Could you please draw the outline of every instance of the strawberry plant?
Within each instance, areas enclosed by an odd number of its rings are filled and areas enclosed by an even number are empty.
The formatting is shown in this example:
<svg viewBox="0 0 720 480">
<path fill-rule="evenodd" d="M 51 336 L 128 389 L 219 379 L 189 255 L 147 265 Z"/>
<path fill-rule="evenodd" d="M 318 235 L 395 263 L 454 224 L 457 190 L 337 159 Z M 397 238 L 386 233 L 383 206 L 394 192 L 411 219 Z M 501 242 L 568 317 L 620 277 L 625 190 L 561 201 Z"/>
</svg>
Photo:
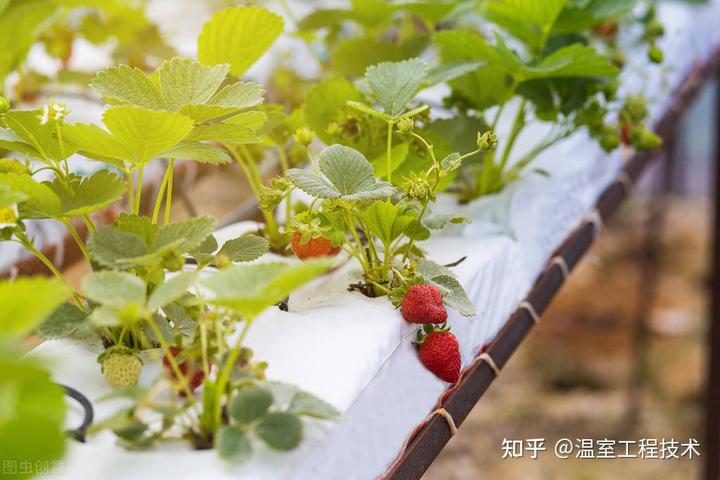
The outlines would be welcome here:
<svg viewBox="0 0 720 480">
<path fill-rule="evenodd" d="M 60 281 L 40 278 L 24 278 L 12 282 L 0 281 L 0 303 L 3 307 L 0 311 L 0 364 L 3 374 L 0 380 L 0 396 L 5 404 L 3 420 L 0 424 L 0 443 L 4 459 L 23 459 L 30 462 L 49 462 L 59 460 L 65 449 L 64 423 L 66 411 L 63 389 L 52 381 L 46 365 L 37 359 L 23 355 L 22 338 L 31 333 L 53 309 L 62 303 L 69 293 L 69 289 Z M 18 471 L 17 478 L 31 478 L 31 472 Z"/>
<path fill-rule="evenodd" d="M 400 146 L 383 154 L 380 140 L 386 137 L 388 146 L 394 143 L 392 135 L 382 136 L 382 125 L 389 131 L 399 118 L 385 96 L 392 95 L 393 85 L 377 83 L 378 72 L 391 67 L 378 66 L 367 58 L 388 59 L 385 55 L 399 55 L 405 62 L 385 65 L 413 64 L 397 86 L 413 96 L 421 88 L 445 82 L 452 90 L 437 109 L 443 112 L 436 119 L 421 110 L 425 135 L 432 135 L 436 151 L 463 151 L 477 131 L 497 131 L 509 120 L 509 129 L 501 136 L 499 148 L 472 157 L 453 174 L 453 181 L 441 187 L 456 193 L 462 202 L 499 191 L 522 176 L 542 152 L 580 130 L 586 130 L 607 152 L 616 149 L 626 137 L 627 144 L 645 150 L 659 147 L 659 138 L 644 125 L 645 116 L 633 118 L 631 126 L 625 118 L 625 100 L 617 97 L 617 76 L 623 63 L 617 60 L 621 53 L 616 31 L 626 23 L 642 25 L 642 41 L 649 44 L 649 57 L 656 62 L 662 59 L 655 41 L 664 33 L 651 4 L 639 19 L 631 16 L 637 0 L 591 1 L 557 0 L 540 4 L 533 0 L 490 0 L 475 6 L 473 2 L 453 1 L 431 6 L 411 2 L 392 6 L 377 1 L 374 9 L 362 2 L 352 2 L 352 10 L 319 10 L 298 23 L 305 37 L 323 41 L 332 53 L 326 67 L 353 77 L 366 73 L 364 81 L 355 84 L 336 74 L 310 91 L 304 109 L 304 118 L 326 144 L 340 143 L 356 148 L 372 160 L 384 158 L 386 164 L 380 176 L 392 180 L 386 169 L 398 170 L 401 178 L 416 169 L 419 155 L 429 162 L 427 153 Z M 526 129 L 532 123 L 551 123 L 550 132 L 534 145 L 523 145 L 523 156 L 515 153 Z M 438 67 L 425 71 L 413 57 L 429 50 L 441 60 Z M 369 94 L 383 106 L 383 115 L 377 115 L 363 106 Z M 357 37 L 343 38 L 348 25 L 361 32 Z M 347 55 L 362 47 L 371 53 Z M 414 49 L 399 48 L 406 43 L 415 45 Z"/>
<path fill-rule="evenodd" d="M 0 118 L 0 147 L 16 154 L 0 162 L 0 239 L 20 244 L 45 264 L 65 293 L 72 291 L 57 268 L 35 243 L 25 226 L 28 220 L 55 220 L 65 225 L 92 271 L 69 300 L 54 310 L 36 330 L 44 338 L 98 339 L 104 349 L 97 358 L 103 375 L 117 393 L 136 401 L 133 406 L 95 425 L 95 429 L 112 429 L 123 444 L 136 448 L 161 440 L 186 437 L 198 448 L 216 447 L 222 457 L 235 463 L 248 458 L 251 436 L 280 451 L 294 448 L 302 436 L 301 416 L 334 418 L 338 413 L 327 403 L 295 388 L 264 382 L 264 364 L 252 360 L 252 352 L 242 344 L 256 317 L 329 268 L 327 261 L 238 265 L 261 257 L 271 246 L 266 238 L 248 234 L 219 245 L 213 234 L 217 222 L 211 216 L 199 216 L 171 224 L 174 168 L 179 160 L 222 165 L 236 159 L 252 177 L 257 165 L 244 161 L 243 146 L 260 142 L 259 132 L 269 117 L 261 108 L 264 91 L 258 84 L 238 79 L 272 43 L 283 25 L 277 16 L 255 6 L 223 10 L 209 21 L 199 39 L 199 59 L 172 58 L 150 73 L 123 64 L 97 73 L 90 86 L 108 105 L 100 125 L 66 122 L 67 106 L 54 101 L 36 110 L 13 109 L 4 101 Z M 160 158 L 169 160 L 157 194 L 148 199 L 144 185 L 145 169 Z M 164 372 L 149 388 L 138 386 L 144 364 L 159 352 Z M 248 23 L 258 26 L 235 51 L 221 45 L 230 32 Z M 85 176 L 72 172 L 71 163 L 75 154 L 102 163 L 104 168 Z M 93 214 L 124 201 L 125 210 L 108 225 L 97 224 Z M 269 216 L 263 234 L 274 239 L 273 216 Z M 161 391 L 171 392 L 169 404 L 156 401 Z M 162 416 L 161 423 L 144 420 L 149 413 Z M 81 224 L 90 236 L 87 241 L 77 228 Z"/>
</svg>

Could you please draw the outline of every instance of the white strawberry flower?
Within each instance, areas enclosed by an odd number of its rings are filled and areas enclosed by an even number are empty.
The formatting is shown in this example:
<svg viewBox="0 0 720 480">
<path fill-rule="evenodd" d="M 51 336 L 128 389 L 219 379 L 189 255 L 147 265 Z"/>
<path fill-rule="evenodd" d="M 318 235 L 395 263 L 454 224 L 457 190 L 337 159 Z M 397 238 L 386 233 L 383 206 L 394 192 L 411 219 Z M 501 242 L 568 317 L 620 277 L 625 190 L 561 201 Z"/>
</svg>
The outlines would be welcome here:
<svg viewBox="0 0 720 480">
<path fill-rule="evenodd" d="M 69 110 L 66 104 L 65 104 L 52 101 L 43 107 L 42 111 L 41 120 L 41 124 L 44 125 L 52 120 L 61 122 L 68 114 Z"/>
<path fill-rule="evenodd" d="M 0 208 L 0 229 L 9 227 L 13 227 L 17 225 L 18 216 L 18 212 L 17 203 L 5 208 Z"/>
</svg>

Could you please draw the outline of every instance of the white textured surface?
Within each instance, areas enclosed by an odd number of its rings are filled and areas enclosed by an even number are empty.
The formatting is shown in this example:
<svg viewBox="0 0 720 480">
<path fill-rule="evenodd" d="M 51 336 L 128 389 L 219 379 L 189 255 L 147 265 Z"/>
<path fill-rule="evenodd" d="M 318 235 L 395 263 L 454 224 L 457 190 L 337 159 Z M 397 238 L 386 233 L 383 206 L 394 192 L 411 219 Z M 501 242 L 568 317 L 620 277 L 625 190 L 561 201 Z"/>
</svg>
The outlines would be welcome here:
<svg viewBox="0 0 720 480">
<path fill-rule="evenodd" d="M 177 479 L 204 478 L 291 479 L 369 479 L 380 475 L 396 456 L 408 433 L 427 416 L 446 386 L 421 366 L 410 343 L 413 331 L 387 301 L 344 292 L 347 269 L 319 281 L 292 297 L 290 313 L 268 311 L 256 324 L 247 339 L 259 358 L 269 361 L 269 378 L 289 381 L 318 394 L 345 412 L 347 417 L 336 424 L 308 423 L 308 434 L 299 449 L 285 456 L 261 449 L 249 465 L 238 468 L 225 467 L 211 452 L 191 452 L 176 445 L 152 452 L 130 453 L 114 446 L 111 435 L 96 436 L 89 445 L 72 445 L 63 478 L 154 479 L 161 475 Z M 466 320 L 451 312 L 450 323 L 461 344 L 464 366 L 493 338 L 531 286 L 551 252 L 580 221 L 622 164 L 622 153 L 607 157 L 579 134 L 545 153 L 537 165 L 552 173 L 551 177 L 530 176 L 501 194 L 470 204 L 465 210 L 476 222 L 424 244 L 434 261 L 450 262 L 466 254 L 469 259 L 454 269 L 478 307 L 479 316 Z M 660 86 L 677 84 L 696 58 L 707 56 L 711 45 L 718 45 L 720 17 L 717 0 L 709 6 L 689 10 L 677 4 L 663 4 L 663 16 L 669 26 L 665 47 L 671 68 L 664 80 L 643 78 L 631 79 L 640 88 L 660 100 L 668 95 Z M 54 358 L 55 378 L 82 390 L 95 400 L 107 389 L 94 361 L 95 352 L 65 341 L 45 343 L 37 352 Z M 655 118 L 667 104 L 664 99 L 651 105 Z M 99 418 L 112 411 L 111 404 L 99 407 Z M 146 371 L 144 381 L 154 373 Z"/>
</svg>

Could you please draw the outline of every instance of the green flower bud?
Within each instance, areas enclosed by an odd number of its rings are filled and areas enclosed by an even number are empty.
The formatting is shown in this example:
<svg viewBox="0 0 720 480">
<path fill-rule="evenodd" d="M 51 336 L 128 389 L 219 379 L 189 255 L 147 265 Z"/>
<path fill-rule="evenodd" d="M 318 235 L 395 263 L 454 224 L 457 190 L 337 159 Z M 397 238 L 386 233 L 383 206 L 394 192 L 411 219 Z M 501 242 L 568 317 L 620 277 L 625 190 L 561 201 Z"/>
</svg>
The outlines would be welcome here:
<svg viewBox="0 0 720 480">
<path fill-rule="evenodd" d="M 342 129 L 338 123 L 336 122 L 331 122 L 328 126 L 326 131 L 328 135 L 334 136 L 339 135 L 342 133 Z"/>
<path fill-rule="evenodd" d="M 646 28 L 645 34 L 645 38 L 652 40 L 661 37 L 665 34 L 665 30 L 664 26 L 661 22 L 656 19 L 648 21 Z"/>
<path fill-rule="evenodd" d="M 426 172 L 417 173 L 415 172 L 411 172 L 409 177 L 405 177 L 402 187 L 408 197 L 422 201 L 433 198 L 430 181 Z"/>
<path fill-rule="evenodd" d="M 284 192 L 272 188 L 266 187 L 262 187 L 258 195 L 259 206 L 261 210 L 266 211 L 271 211 L 275 209 L 282 201 L 284 197 Z"/>
<path fill-rule="evenodd" d="M 219 269 L 221 269 L 229 267 L 232 263 L 231 259 L 226 254 L 222 253 L 215 258 L 214 263 L 215 267 Z"/>
<path fill-rule="evenodd" d="M 624 120 L 631 124 L 637 124 L 643 122 L 647 117 L 649 113 L 645 99 L 641 96 L 629 96 L 622 110 L 621 114 Z"/>
<path fill-rule="evenodd" d="M 663 63 L 664 59 L 664 54 L 661 48 L 655 46 L 651 46 L 648 51 L 648 57 L 650 61 L 654 63 L 659 64 Z"/>
<path fill-rule="evenodd" d="M 661 147 L 663 143 L 662 139 L 655 133 L 643 126 L 641 126 L 633 129 L 630 135 L 631 140 L 636 147 L 641 150 L 652 150 Z"/>
<path fill-rule="evenodd" d="M 20 161 L 8 159 L 0 159 L 0 173 L 14 173 L 22 175 L 28 174 L 29 176 L 30 171 L 25 164 L 21 163 Z"/>
<path fill-rule="evenodd" d="M 477 145 L 479 149 L 486 152 L 490 152 L 495 150 L 497 146 L 497 136 L 491 131 L 489 130 L 481 134 L 479 131 L 477 137 Z"/>
<path fill-rule="evenodd" d="M 258 195 L 260 208 L 265 211 L 272 211 L 278 206 L 287 195 L 292 188 L 292 185 L 288 179 L 284 177 L 274 177 L 270 182 L 269 187 L 262 187 Z"/>
<path fill-rule="evenodd" d="M 600 145 L 606 152 L 610 152 L 616 149 L 620 146 L 621 140 L 620 136 L 616 130 L 612 128 L 607 127 L 603 129 L 603 132 L 600 138 Z"/>
<path fill-rule="evenodd" d="M 4 96 L 0 96 L 0 114 L 2 114 L 8 112 L 10 108 L 10 104 L 9 100 L 5 97 Z"/>
<path fill-rule="evenodd" d="M 162 267 L 166 269 L 171 272 L 176 272 L 182 270 L 185 264 L 185 259 L 183 255 L 176 251 L 169 251 L 163 258 L 162 263 Z"/>
<path fill-rule="evenodd" d="M 301 127 L 303 128 L 298 128 L 293 136 L 294 140 L 298 143 L 306 147 L 310 145 L 314 141 L 315 137 L 315 132 L 307 127 Z"/>
<path fill-rule="evenodd" d="M 414 127 L 414 122 L 412 118 L 406 117 L 400 120 L 397 124 L 397 126 L 398 130 L 402 133 L 409 133 Z"/>
</svg>

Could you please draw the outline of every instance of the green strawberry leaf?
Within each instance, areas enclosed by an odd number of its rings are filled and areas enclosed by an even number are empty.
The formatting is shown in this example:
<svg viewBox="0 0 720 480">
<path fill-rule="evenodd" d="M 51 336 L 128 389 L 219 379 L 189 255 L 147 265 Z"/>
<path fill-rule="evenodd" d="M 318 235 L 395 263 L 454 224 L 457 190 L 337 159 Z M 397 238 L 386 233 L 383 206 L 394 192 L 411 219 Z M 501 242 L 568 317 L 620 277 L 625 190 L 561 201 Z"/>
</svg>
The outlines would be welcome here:
<svg viewBox="0 0 720 480">
<path fill-rule="evenodd" d="M 144 306 L 146 302 L 146 286 L 144 281 L 138 277 L 129 273 L 114 271 L 102 271 L 92 273 L 85 278 L 82 283 L 82 288 L 87 298 L 99 304 L 111 307 L 120 308 L 129 305 L 139 305 Z"/>
<path fill-rule="evenodd" d="M 106 111 L 103 117 L 103 121 L 116 140 L 126 148 L 133 156 L 133 164 L 144 164 L 155 158 L 165 150 L 178 144 L 189 134 L 193 127 L 192 119 L 183 115 L 176 113 L 147 110 L 142 108 L 129 106 L 122 106 L 112 108 Z"/>
<path fill-rule="evenodd" d="M 102 170 L 89 177 L 83 177 L 73 174 L 69 175 L 62 181 L 57 178 L 47 185 L 52 189 L 61 201 L 62 217 L 70 218 L 94 212 L 106 208 L 121 198 L 124 192 L 125 182 L 121 177 L 107 170 Z"/>
<path fill-rule="evenodd" d="M 570 0 L 559 16 L 553 27 L 552 34 L 557 35 L 581 32 L 589 30 L 600 23 L 607 20 L 616 19 L 630 12 L 636 4 L 636 0 L 582 0 L 584 1 Z"/>
<path fill-rule="evenodd" d="M 482 37 L 461 31 L 444 31 L 435 35 L 434 39 L 440 53 L 443 64 L 470 61 L 485 61 L 487 65 L 467 74 L 450 81 L 451 86 L 472 102 L 473 106 L 482 110 L 498 104 L 502 104 L 512 97 L 515 89 L 515 80 L 492 47 Z"/>
<path fill-rule="evenodd" d="M 386 114 L 394 119 L 404 112 L 409 102 L 415 97 L 426 78 L 428 67 L 424 61 L 417 58 L 394 63 L 386 62 L 368 68 L 365 78 L 371 91 Z"/>
<path fill-rule="evenodd" d="M 19 205 L 19 210 L 22 217 L 35 219 L 50 218 L 55 218 L 60 216 L 62 209 L 61 200 L 47 184 L 38 182 L 28 175 L 24 175 L 15 173 L 2 173 L 0 176 L 0 185 L 4 186 L 11 192 L 22 195 L 25 199 Z"/>
<path fill-rule="evenodd" d="M 443 295 L 443 302 L 449 307 L 454 309 L 464 316 L 469 317 L 477 315 L 477 310 L 460 283 L 454 276 L 441 275 L 433 278 L 430 282 L 451 293 Z"/>
<path fill-rule="evenodd" d="M 248 437 L 243 429 L 233 426 L 224 426 L 217 433 L 216 449 L 220 458 L 231 464 L 241 464 L 247 462 L 252 455 L 252 446 Z"/>
<path fill-rule="evenodd" d="M 20 278 L 12 282 L 4 281 L 0 283 L 0 332 L 3 339 L 12 340 L 19 339 L 27 335 L 40 324 L 71 294 L 70 289 L 64 284 L 58 280 L 53 280 L 40 277 L 36 278 Z"/>
<path fill-rule="evenodd" d="M 389 201 L 377 201 L 361 211 L 361 217 L 363 221 L 374 235 L 382 242 L 385 247 L 389 247 L 397 238 L 406 233 L 409 228 L 417 219 L 417 212 L 405 208 L 398 204 L 394 204 Z"/>
<path fill-rule="evenodd" d="M 303 434 L 303 424 L 299 417 L 290 413 L 282 412 L 278 412 L 267 415 L 259 421 L 255 429 L 258 436 L 270 447 L 277 450 L 286 451 L 294 449 L 301 441 Z"/>
<path fill-rule="evenodd" d="M 263 104 L 265 91 L 260 84 L 253 82 L 247 82 L 243 81 L 231 84 L 224 87 L 214 95 L 207 102 L 209 106 L 228 107 L 241 109 L 253 107 Z"/>
<path fill-rule="evenodd" d="M 220 165 L 232 163 L 232 159 L 225 150 L 216 146 L 197 142 L 184 141 L 158 154 L 160 158 L 192 160 L 197 162 L 215 165 Z"/>
<path fill-rule="evenodd" d="M 425 79 L 425 86 L 431 86 L 443 83 L 445 83 L 475 71 L 487 65 L 487 62 L 476 60 L 469 60 L 467 61 L 459 61 L 442 64 L 429 70 Z"/>
<path fill-rule="evenodd" d="M 231 73 L 236 77 L 241 77 L 270 47 L 281 33 L 284 27 L 284 23 L 281 17 L 263 8 L 252 6 L 243 6 L 239 7 L 228 8 L 217 13 L 206 23 L 198 39 L 198 58 L 202 64 L 211 66 L 221 64 L 229 64 Z"/>
<path fill-rule="evenodd" d="M 154 250 L 158 250 L 169 245 L 176 245 L 179 250 L 184 253 L 189 252 L 195 249 L 199 246 L 211 235 L 215 228 L 216 220 L 212 217 L 208 215 L 198 216 L 185 221 L 171 224 L 163 227 L 159 230 Z"/>
<path fill-rule="evenodd" d="M 274 401 L 272 393 L 265 389 L 252 385 L 240 389 L 231 401 L 228 410 L 231 417 L 235 420 L 246 425 L 266 414 Z"/>
<path fill-rule="evenodd" d="M 0 209 L 11 207 L 28 199 L 27 195 L 21 192 L 11 190 L 8 186 L 0 184 Z"/>
<path fill-rule="evenodd" d="M 528 45 L 530 49 L 536 52 L 542 51 L 546 41 L 557 19 L 569 0 L 492 0 L 484 4 L 483 12 L 486 18 L 502 27 L 511 34 Z"/>
<path fill-rule="evenodd" d="M 592 77 L 612 77 L 618 75 L 619 71 L 606 56 L 601 54 L 591 47 L 579 44 L 574 44 L 555 51 L 533 66 L 524 67 L 523 73 L 526 79 L 547 78 Z"/>
<path fill-rule="evenodd" d="M 269 243 L 265 238 L 254 235 L 247 235 L 235 239 L 229 240 L 224 243 L 218 254 L 219 255 L 223 254 L 228 256 L 232 262 L 247 262 L 252 261 L 260 257 L 269 251 Z"/>
<path fill-rule="evenodd" d="M 333 71 L 352 77 L 362 76 L 370 66 L 386 62 L 397 62 L 419 56 L 428 46 L 427 36 L 414 36 L 405 41 L 399 42 L 390 42 L 370 37 L 358 37 L 342 39 L 335 50 L 331 55 L 330 62 Z"/>
<path fill-rule="evenodd" d="M 115 67 L 111 67 L 98 73 L 91 83 L 91 87 L 100 94 L 105 102 L 116 105 L 126 105 L 135 106 L 151 110 L 169 110 L 168 104 L 162 95 L 160 88 L 139 68 L 132 68 L 126 65 L 122 65 Z"/>
<path fill-rule="evenodd" d="M 155 312 L 160 308 L 174 302 L 184 296 L 197 279 L 197 272 L 193 271 L 184 272 L 159 285 L 151 295 L 148 301 L 148 311 Z"/>
<path fill-rule="evenodd" d="M 198 264 L 210 264 L 215 258 L 215 253 L 218 249 L 219 246 L 217 240 L 214 235 L 209 235 L 203 242 L 203 243 L 196 248 L 191 250 L 189 254 L 197 260 Z"/>
<path fill-rule="evenodd" d="M 158 70 L 152 76 L 159 88 L 160 93 L 167 104 L 169 111 L 177 111 L 186 105 L 206 104 L 216 93 L 225 79 L 229 71 L 229 65 L 204 66 L 192 59 L 186 58 L 175 58 L 164 62 Z"/>
<path fill-rule="evenodd" d="M 132 154 L 112 135 L 105 130 L 94 124 L 88 124 L 77 123 L 73 124 L 64 124 L 62 130 L 63 138 L 75 147 L 81 155 L 91 159 L 108 163 L 122 169 L 125 161 L 131 160 Z"/>
<path fill-rule="evenodd" d="M 315 86 L 309 91 L 304 108 L 304 116 L 309 127 L 314 130 L 322 141 L 327 144 L 332 144 L 336 140 L 327 131 L 330 124 L 336 119 L 338 112 L 346 108 L 346 101 L 361 101 L 363 98 L 356 86 L 345 78 L 334 78 L 326 81 Z"/>
<path fill-rule="evenodd" d="M 67 302 L 60 306 L 48 316 L 46 320 L 38 327 L 36 332 L 41 338 L 50 339 L 69 338 L 86 339 L 95 333 L 95 327 L 88 321 L 88 315 L 82 310 L 74 304 Z"/>
<path fill-rule="evenodd" d="M 44 162 L 49 160 L 58 161 L 64 160 L 75 153 L 75 149 L 70 145 L 58 139 L 57 132 L 60 127 L 55 120 L 43 118 L 43 112 L 39 110 L 17 110 L 7 112 L 3 117 L 5 123 L 22 142 L 32 147 L 34 157 Z"/>
<path fill-rule="evenodd" d="M 9 128 L 0 127 L 0 148 L 24 154 L 34 158 L 42 158 L 41 154 L 34 148 L 17 135 Z"/>
<path fill-rule="evenodd" d="M 341 416 L 340 412 L 328 403 L 316 396 L 304 391 L 298 391 L 292 398 L 292 399 L 286 412 L 302 416 L 307 416 L 322 419 L 337 419 Z"/>
<path fill-rule="evenodd" d="M 232 107 L 225 107 L 209 105 L 186 105 L 179 109 L 179 113 L 193 119 L 198 124 L 212 121 L 223 120 L 237 114 L 242 110 Z"/>
<path fill-rule="evenodd" d="M 455 224 L 470 223 L 471 220 L 459 214 L 437 214 L 435 215 L 428 215 L 423 220 L 423 224 L 432 230 L 441 230 L 450 224 Z"/>
<path fill-rule="evenodd" d="M 439 288 L 443 293 L 443 301 L 449 307 L 454 309 L 464 316 L 468 317 L 478 315 L 475 307 L 463 287 L 452 272 L 448 268 L 426 259 L 421 259 L 418 263 L 415 274 L 426 282 L 433 284 Z"/>
<path fill-rule="evenodd" d="M 395 194 L 395 188 L 389 183 L 377 180 L 374 175 L 372 164 L 359 152 L 351 148 L 340 145 L 334 145 L 325 149 L 319 156 L 319 169 L 327 180 L 304 170 L 296 169 L 291 169 L 286 172 L 287 178 L 297 187 L 309 194 L 318 198 L 329 199 L 342 199 L 348 201 L 367 201 L 385 199 Z"/>
<path fill-rule="evenodd" d="M 237 310 L 247 318 L 252 319 L 264 310 L 280 301 L 293 291 L 301 286 L 326 272 L 332 262 L 324 259 L 293 264 L 277 263 L 268 263 L 249 265 L 236 265 L 228 267 L 201 281 L 201 283 L 212 295 L 209 303 L 228 307 Z"/>
<path fill-rule="evenodd" d="M 235 145 L 259 143 L 260 140 L 255 136 L 251 130 L 237 125 L 222 123 L 206 124 L 197 126 L 187 135 L 186 140 L 192 142 L 209 141 L 221 143 L 235 144 Z"/>
<path fill-rule="evenodd" d="M 123 231 L 116 227 L 112 226 L 102 226 L 95 231 L 88 243 L 88 248 L 93 260 L 107 268 L 117 268 L 120 266 L 119 261 L 128 258 L 133 258 L 143 256 L 149 251 L 144 239 L 135 234 Z M 129 265 L 124 265 L 129 268 Z"/>
<path fill-rule="evenodd" d="M 35 476 L 20 469 L 24 465 L 47 465 L 56 460 L 61 461 L 67 440 L 65 421 L 67 407 L 65 395 L 61 387 L 53 381 L 48 371 L 35 358 L 22 358 L 20 353 L 6 347 L 0 351 L 0 387 L 3 416 L 0 426 L 0 441 L 3 459 L 19 459 L 17 474 L 4 475 L 4 478 L 27 479 Z M 31 302 L 37 301 L 37 289 Z M 8 304 L 3 301 L 3 309 Z M 32 466 L 29 471 L 34 471 Z"/>
<path fill-rule="evenodd" d="M 160 228 L 158 225 L 152 223 L 150 217 L 123 213 L 116 219 L 114 226 L 117 230 L 135 235 L 141 238 L 148 249 L 152 249 L 156 242 L 158 232 Z"/>
<path fill-rule="evenodd" d="M 268 123 L 269 118 L 267 113 L 260 111 L 246 111 L 233 116 L 224 121 L 225 124 L 233 125 L 247 129 L 254 133 L 255 133 Z"/>
</svg>

